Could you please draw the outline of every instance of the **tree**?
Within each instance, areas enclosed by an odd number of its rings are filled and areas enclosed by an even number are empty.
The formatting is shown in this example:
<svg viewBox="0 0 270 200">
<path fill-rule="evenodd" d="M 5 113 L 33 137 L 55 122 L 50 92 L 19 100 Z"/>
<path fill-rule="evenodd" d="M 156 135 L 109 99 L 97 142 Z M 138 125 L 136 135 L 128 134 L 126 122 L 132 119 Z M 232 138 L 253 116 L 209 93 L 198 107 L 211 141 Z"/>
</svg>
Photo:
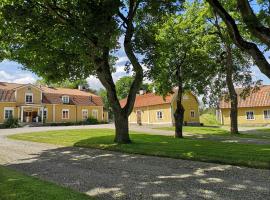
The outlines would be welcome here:
<svg viewBox="0 0 270 200">
<path fill-rule="evenodd" d="M 131 86 L 134 79 L 132 76 L 123 76 L 125 77 L 121 77 L 116 83 L 116 85 L 117 95 L 119 99 L 123 99 L 128 97 L 128 95 L 129 91 L 128 91 Z"/>
<path fill-rule="evenodd" d="M 137 92 L 141 85 L 143 78 L 143 69 L 134 52 L 134 46 L 133 41 L 136 28 L 133 23 L 138 10 L 142 11 L 147 7 L 147 12 L 151 12 L 160 15 L 162 9 L 176 2 L 142 1 L 132 0 L 128 1 L 122 0 L 96 0 L 90 1 L 84 0 L 78 1 L 70 0 L 57 1 L 51 0 L 46 1 L 38 0 L 34 1 L 28 0 L 6 0 L 0 4 L 0 26 L 1 30 L 0 34 L 2 51 L 3 57 L 16 61 L 22 64 L 27 68 L 46 79 L 51 81 L 85 79 L 91 74 L 97 76 L 107 91 L 107 95 L 114 114 L 116 131 L 114 141 L 120 143 L 130 143 L 128 124 L 128 116 L 132 111 Z M 130 88 L 126 105 L 122 108 L 117 97 L 116 89 L 112 76 L 112 69 L 110 62 L 112 59 L 112 53 L 119 48 L 118 42 L 120 35 L 124 35 L 124 49 L 134 72 L 134 79 Z"/>
<path fill-rule="evenodd" d="M 89 85 L 86 79 L 82 80 L 76 80 L 74 81 L 66 80 L 59 82 L 56 83 L 47 81 L 43 79 L 38 79 L 40 80 L 37 80 L 35 84 L 46 85 L 54 87 L 60 87 L 73 89 L 77 89 L 80 87 L 78 86 L 83 86 L 85 90 L 90 90 L 94 92 L 95 94 L 96 92 L 92 89 L 90 89 Z"/>
<path fill-rule="evenodd" d="M 148 39 L 141 44 L 141 51 L 146 55 L 144 61 L 149 68 L 149 78 L 153 80 L 154 84 L 161 95 L 165 96 L 172 92 L 177 86 L 177 106 L 174 114 L 175 122 L 175 137 L 179 138 L 183 137 L 182 130 L 185 109 L 182 104 L 182 98 L 185 92 L 189 91 L 193 91 L 198 93 L 202 93 L 204 87 L 208 82 L 208 78 L 211 73 L 211 67 L 213 64 L 207 52 L 206 45 L 207 39 L 203 36 L 207 30 L 205 29 L 204 22 L 200 16 L 196 14 L 200 6 L 196 1 L 194 4 L 186 3 L 184 9 L 183 14 L 179 15 L 172 15 L 165 17 L 161 20 L 154 23 L 151 21 L 145 25 L 147 32 L 149 35 Z"/>
<path fill-rule="evenodd" d="M 233 6 L 238 8 L 242 18 L 242 20 L 253 37 L 258 40 L 249 41 L 244 38 L 242 33 L 240 32 L 236 21 L 240 21 L 237 18 L 237 20 L 228 13 L 225 8 L 226 4 L 231 3 L 228 1 L 224 1 L 227 2 L 222 4 L 217 0 L 206 0 L 220 17 L 221 17 L 226 24 L 229 35 L 234 44 L 238 47 L 243 51 L 249 54 L 253 59 L 261 71 L 263 73 L 270 78 L 270 64 L 264 54 L 265 48 L 261 50 L 262 44 L 266 46 L 266 50 L 270 48 L 270 39 L 269 16 L 270 15 L 266 13 L 270 11 L 261 8 L 263 7 L 258 7 L 260 8 L 259 12 L 259 16 L 256 16 L 248 0 L 237 0 L 237 5 Z M 258 2 L 262 5 L 266 5 L 265 4 L 269 6 L 270 2 L 265 0 L 261 0 Z"/>
<path fill-rule="evenodd" d="M 210 26 L 213 31 L 212 33 L 217 37 L 215 41 L 216 45 L 212 43 L 210 48 L 213 48 L 214 45 L 216 49 L 219 49 L 211 56 L 216 58 L 217 63 L 216 67 L 217 75 L 213 79 L 213 84 L 212 91 L 217 97 L 221 97 L 225 85 L 227 89 L 226 101 L 230 101 L 231 108 L 230 112 L 231 126 L 231 134 L 238 134 L 238 95 L 235 86 L 240 86 L 246 88 L 240 92 L 240 96 L 244 98 L 249 95 L 252 86 L 259 84 L 261 82 L 254 82 L 252 79 L 250 66 L 252 65 L 250 56 L 245 53 L 241 52 L 239 48 L 235 46 L 231 40 L 225 27 L 225 25 L 215 12 L 209 10 L 208 22 L 210 22 Z M 214 99 L 219 101 L 221 99 Z"/>
</svg>

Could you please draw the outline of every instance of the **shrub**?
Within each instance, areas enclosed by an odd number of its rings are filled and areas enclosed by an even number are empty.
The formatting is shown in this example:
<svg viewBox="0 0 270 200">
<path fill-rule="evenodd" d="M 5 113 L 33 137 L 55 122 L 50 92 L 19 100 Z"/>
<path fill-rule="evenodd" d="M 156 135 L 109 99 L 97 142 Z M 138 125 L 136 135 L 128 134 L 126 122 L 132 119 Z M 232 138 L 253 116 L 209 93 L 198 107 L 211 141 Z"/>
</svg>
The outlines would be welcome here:
<svg viewBox="0 0 270 200">
<path fill-rule="evenodd" d="M 84 121 L 86 125 L 97 124 L 99 124 L 98 120 L 95 118 L 93 118 L 89 117 L 89 119 L 88 117 L 86 121 Z"/>
<path fill-rule="evenodd" d="M 6 120 L 5 121 L 3 125 L 3 128 L 16 128 L 20 126 L 19 124 L 19 120 L 16 118 L 11 117 Z"/>
</svg>

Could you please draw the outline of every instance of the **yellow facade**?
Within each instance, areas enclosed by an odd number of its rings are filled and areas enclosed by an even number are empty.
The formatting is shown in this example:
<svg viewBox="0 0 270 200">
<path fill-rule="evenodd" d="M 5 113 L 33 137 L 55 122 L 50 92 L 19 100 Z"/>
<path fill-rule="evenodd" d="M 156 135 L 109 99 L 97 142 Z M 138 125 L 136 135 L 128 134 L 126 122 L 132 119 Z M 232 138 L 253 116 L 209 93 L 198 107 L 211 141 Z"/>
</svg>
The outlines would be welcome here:
<svg viewBox="0 0 270 200">
<path fill-rule="evenodd" d="M 130 114 L 129 119 L 129 123 L 138 123 L 139 121 L 143 124 L 174 124 L 174 117 L 173 115 L 175 111 L 176 107 L 176 98 L 174 98 L 172 102 L 158 105 L 154 105 L 137 108 L 134 108 L 132 113 Z M 183 105 L 185 109 L 184 120 L 184 122 L 188 123 L 192 123 L 196 124 L 200 123 L 199 118 L 199 104 L 195 96 L 191 93 L 187 93 L 183 98 Z M 162 119 L 158 116 L 161 111 L 162 115 Z M 191 111 L 194 112 L 194 116 L 193 114 L 191 118 Z M 138 120 L 138 115 L 140 115 L 141 120 Z"/>
<path fill-rule="evenodd" d="M 103 113 L 103 106 L 85 106 L 79 105 L 57 104 L 42 104 L 42 92 L 39 88 L 29 84 L 29 85 L 24 86 L 17 88 L 15 92 L 15 96 L 16 102 L 0 102 L 0 123 L 2 123 L 6 120 L 5 115 L 5 110 L 12 110 L 13 117 L 18 119 L 23 122 L 28 122 L 26 119 L 28 113 L 31 113 L 31 121 L 36 118 L 33 116 L 33 112 L 35 116 L 41 116 L 42 109 L 46 113 L 46 117 L 44 117 L 43 122 L 46 123 L 75 122 L 79 122 L 84 120 L 89 117 L 95 118 L 99 121 L 107 121 L 108 117 L 108 113 Z M 26 94 L 32 96 L 32 103 L 26 102 Z M 68 115 L 65 119 L 63 116 L 63 110 L 68 111 Z M 84 117 L 82 116 L 84 112 Z"/>
<path fill-rule="evenodd" d="M 266 110 L 270 110 L 270 107 L 248 107 L 246 108 L 238 108 L 238 123 L 240 126 L 259 125 L 266 125 L 270 124 L 270 119 L 265 119 L 264 112 Z M 221 109 L 221 123 L 225 125 L 230 125 L 230 109 L 228 108 L 224 109 Z M 254 119 L 247 119 L 247 112 L 253 112 L 254 114 Z"/>
</svg>

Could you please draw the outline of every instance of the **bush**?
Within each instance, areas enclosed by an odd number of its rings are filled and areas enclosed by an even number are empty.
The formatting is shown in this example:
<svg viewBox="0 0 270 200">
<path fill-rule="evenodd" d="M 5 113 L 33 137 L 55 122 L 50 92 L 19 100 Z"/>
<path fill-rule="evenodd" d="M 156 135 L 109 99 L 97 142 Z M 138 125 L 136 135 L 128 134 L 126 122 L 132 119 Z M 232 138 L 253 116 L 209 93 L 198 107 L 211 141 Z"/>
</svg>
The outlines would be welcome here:
<svg viewBox="0 0 270 200">
<path fill-rule="evenodd" d="M 85 122 L 84 120 L 85 124 L 89 125 L 94 124 L 99 124 L 98 120 L 94 118 L 89 117 Z"/>
<path fill-rule="evenodd" d="M 15 128 L 20 127 L 19 122 L 20 121 L 16 118 L 11 117 L 6 120 L 5 121 L 3 125 L 3 128 Z"/>
</svg>

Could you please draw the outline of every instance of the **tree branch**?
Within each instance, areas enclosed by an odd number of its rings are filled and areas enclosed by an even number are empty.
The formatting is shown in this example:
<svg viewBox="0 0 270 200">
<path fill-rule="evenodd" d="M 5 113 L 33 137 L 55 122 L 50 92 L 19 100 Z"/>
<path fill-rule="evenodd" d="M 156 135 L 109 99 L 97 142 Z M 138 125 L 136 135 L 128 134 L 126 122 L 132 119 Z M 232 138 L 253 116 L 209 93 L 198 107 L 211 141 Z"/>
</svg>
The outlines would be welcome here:
<svg viewBox="0 0 270 200">
<path fill-rule="evenodd" d="M 127 27 L 124 42 L 124 48 L 127 55 L 132 65 L 135 72 L 135 77 L 130 89 L 126 104 L 124 108 L 124 111 L 129 115 L 132 111 L 133 106 L 136 98 L 136 94 L 137 92 L 140 88 L 143 78 L 143 70 L 141 65 L 135 55 L 134 52 L 132 44 L 132 39 L 134 31 L 133 20 L 140 2 L 135 0 L 130 0 L 129 8 L 129 12 L 127 18 Z"/>
<path fill-rule="evenodd" d="M 270 47 L 270 29 L 267 27 L 263 26 L 254 13 L 248 1 L 249 0 L 237 0 L 237 4 L 241 14 L 243 20 L 252 34 L 264 43 L 269 47 Z"/>
<path fill-rule="evenodd" d="M 217 13 L 223 20 L 226 24 L 230 37 L 237 46 L 242 50 L 246 52 L 254 58 L 255 63 L 260 69 L 264 74 L 270 78 L 270 65 L 264 55 L 259 49 L 255 43 L 249 42 L 243 39 L 234 20 L 222 6 L 218 0 L 206 0 Z"/>
</svg>

